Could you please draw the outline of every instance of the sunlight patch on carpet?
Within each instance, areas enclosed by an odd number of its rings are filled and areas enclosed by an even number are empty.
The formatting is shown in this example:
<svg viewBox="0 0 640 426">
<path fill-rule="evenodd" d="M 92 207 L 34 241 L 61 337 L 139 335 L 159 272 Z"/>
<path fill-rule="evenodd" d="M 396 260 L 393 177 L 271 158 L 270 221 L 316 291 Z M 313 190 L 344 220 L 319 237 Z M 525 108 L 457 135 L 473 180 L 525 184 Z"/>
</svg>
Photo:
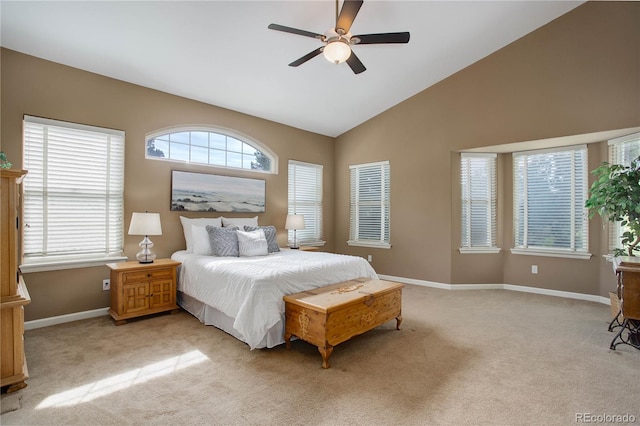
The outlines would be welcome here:
<svg viewBox="0 0 640 426">
<path fill-rule="evenodd" d="M 58 407 L 71 406 L 87 402 L 139 384 L 141 384 L 158 377 L 164 376 L 206 361 L 209 358 L 197 350 L 190 352 L 136 369 L 116 375 L 53 395 L 49 396 L 36 407 L 38 409 L 53 407 Z"/>
</svg>

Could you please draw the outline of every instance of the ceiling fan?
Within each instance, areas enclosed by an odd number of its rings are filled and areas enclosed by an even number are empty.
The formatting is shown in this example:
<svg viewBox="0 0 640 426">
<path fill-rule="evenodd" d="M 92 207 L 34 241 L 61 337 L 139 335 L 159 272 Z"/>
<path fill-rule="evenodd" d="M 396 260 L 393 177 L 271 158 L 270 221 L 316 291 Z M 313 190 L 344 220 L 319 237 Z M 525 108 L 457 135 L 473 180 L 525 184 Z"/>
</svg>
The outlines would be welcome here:
<svg viewBox="0 0 640 426">
<path fill-rule="evenodd" d="M 352 50 L 352 46 L 363 44 L 375 44 L 408 43 L 410 36 L 409 32 L 384 33 L 357 35 L 352 35 L 349 31 L 358 12 L 363 4 L 363 0 L 344 0 L 342 8 L 338 15 L 338 0 L 336 0 L 336 23 L 335 28 L 329 30 L 324 34 L 320 34 L 276 24 L 271 24 L 267 27 L 270 29 L 319 39 L 324 45 L 290 63 L 289 66 L 296 67 L 308 61 L 321 53 L 330 61 L 338 64 L 346 61 L 355 74 L 363 73 L 366 68 Z"/>
</svg>

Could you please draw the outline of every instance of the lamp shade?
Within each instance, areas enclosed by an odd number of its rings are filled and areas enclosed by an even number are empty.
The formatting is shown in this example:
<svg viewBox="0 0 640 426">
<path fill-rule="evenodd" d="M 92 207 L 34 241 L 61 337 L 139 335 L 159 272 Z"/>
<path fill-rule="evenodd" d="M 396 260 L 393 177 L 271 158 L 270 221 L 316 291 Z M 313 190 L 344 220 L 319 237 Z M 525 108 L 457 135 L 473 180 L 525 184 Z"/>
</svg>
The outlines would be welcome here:
<svg viewBox="0 0 640 426">
<path fill-rule="evenodd" d="M 133 213 L 128 233 L 130 235 L 162 235 L 162 231 L 160 217 L 159 213 L 149 213 L 147 212 L 143 213 L 135 212 Z"/>
<path fill-rule="evenodd" d="M 285 229 L 290 230 L 300 230 L 305 229 L 304 217 L 303 215 L 299 215 L 295 214 L 297 215 L 288 215 L 286 221 L 285 225 Z"/>
</svg>

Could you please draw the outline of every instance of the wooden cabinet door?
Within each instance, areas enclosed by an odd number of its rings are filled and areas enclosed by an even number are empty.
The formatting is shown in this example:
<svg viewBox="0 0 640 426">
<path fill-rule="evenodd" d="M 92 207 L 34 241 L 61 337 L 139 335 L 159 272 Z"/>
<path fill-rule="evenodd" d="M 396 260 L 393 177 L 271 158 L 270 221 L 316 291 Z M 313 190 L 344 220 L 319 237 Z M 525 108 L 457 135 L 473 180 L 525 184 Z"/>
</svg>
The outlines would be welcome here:
<svg viewBox="0 0 640 426">
<path fill-rule="evenodd" d="M 155 280 L 150 282 L 150 308 L 156 308 L 164 306 L 170 306 L 175 304 L 175 298 L 176 292 L 173 284 L 173 280 Z"/>
<path fill-rule="evenodd" d="M 135 283 L 122 284 L 122 292 L 123 310 L 122 315 L 143 311 L 149 309 L 149 282 L 142 282 Z"/>
</svg>

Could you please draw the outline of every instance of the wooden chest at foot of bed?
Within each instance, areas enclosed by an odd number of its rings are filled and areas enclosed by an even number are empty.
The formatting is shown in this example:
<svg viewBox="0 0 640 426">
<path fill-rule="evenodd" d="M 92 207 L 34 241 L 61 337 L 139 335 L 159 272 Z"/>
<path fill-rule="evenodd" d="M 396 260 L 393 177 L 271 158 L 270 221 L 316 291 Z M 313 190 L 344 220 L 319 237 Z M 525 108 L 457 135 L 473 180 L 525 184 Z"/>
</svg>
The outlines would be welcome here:
<svg viewBox="0 0 640 426">
<path fill-rule="evenodd" d="M 381 280 L 362 278 L 285 296 L 285 341 L 288 349 L 290 345 L 290 338 L 295 336 L 318 347 L 323 359 L 322 368 L 329 368 L 328 360 L 335 346 L 353 337 L 366 332 L 392 319 L 396 319 L 396 327 L 399 331 L 402 322 L 401 303 L 403 284 Z"/>
</svg>

